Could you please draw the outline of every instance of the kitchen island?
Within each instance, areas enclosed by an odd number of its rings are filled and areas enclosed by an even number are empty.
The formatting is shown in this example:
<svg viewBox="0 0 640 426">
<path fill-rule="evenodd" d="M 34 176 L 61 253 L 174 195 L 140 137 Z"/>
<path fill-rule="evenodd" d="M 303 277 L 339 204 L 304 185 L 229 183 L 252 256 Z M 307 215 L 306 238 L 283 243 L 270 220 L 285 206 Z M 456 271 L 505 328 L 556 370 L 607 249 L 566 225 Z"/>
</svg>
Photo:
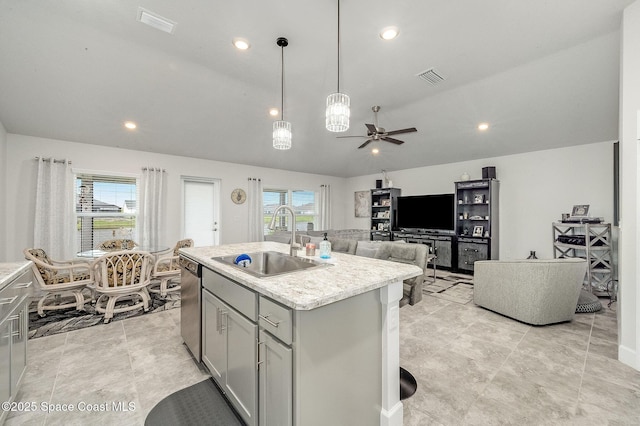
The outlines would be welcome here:
<svg viewBox="0 0 640 426">
<path fill-rule="evenodd" d="M 402 281 L 424 272 L 415 266 L 333 252 L 328 265 L 269 277 L 258 278 L 230 265 L 211 259 L 215 257 L 265 251 L 289 252 L 289 245 L 273 242 L 264 242 L 180 249 L 180 256 L 202 265 L 202 361 L 245 422 L 250 425 L 357 425 L 402 425 L 402 404 L 399 399 L 399 313 L 398 302 L 402 296 Z"/>
<path fill-rule="evenodd" d="M 0 263 L 0 402 L 13 402 L 17 395 L 26 369 L 27 361 L 28 304 L 33 280 L 32 269 L 32 262 L 28 261 Z M 3 409 L 0 413 L 0 424 L 2 424 L 10 412 Z"/>
</svg>

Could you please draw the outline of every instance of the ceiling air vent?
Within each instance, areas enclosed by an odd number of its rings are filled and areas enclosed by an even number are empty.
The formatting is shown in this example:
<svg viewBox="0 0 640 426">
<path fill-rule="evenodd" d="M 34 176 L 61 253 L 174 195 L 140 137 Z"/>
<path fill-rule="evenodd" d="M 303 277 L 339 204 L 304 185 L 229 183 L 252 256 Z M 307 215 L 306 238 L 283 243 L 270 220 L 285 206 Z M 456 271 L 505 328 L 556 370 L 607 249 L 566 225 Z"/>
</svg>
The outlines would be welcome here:
<svg viewBox="0 0 640 426">
<path fill-rule="evenodd" d="M 428 82 L 433 85 L 436 85 L 443 81 L 444 81 L 444 77 L 437 71 L 436 72 L 435 68 L 431 68 L 418 74 L 417 75 L 419 78 Z"/>
<path fill-rule="evenodd" d="M 154 28 L 170 34 L 173 34 L 176 24 L 176 23 L 170 20 L 152 12 L 141 7 L 138 8 L 137 19 L 138 21 Z"/>
</svg>

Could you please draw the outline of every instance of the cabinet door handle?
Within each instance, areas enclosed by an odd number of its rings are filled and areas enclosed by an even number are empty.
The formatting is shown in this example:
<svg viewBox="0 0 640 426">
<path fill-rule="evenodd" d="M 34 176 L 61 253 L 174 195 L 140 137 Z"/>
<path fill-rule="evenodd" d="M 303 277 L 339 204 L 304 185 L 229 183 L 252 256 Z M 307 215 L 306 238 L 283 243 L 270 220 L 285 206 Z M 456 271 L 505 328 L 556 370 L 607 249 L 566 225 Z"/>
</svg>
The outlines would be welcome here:
<svg viewBox="0 0 640 426">
<path fill-rule="evenodd" d="M 4 298 L 0 299 L 0 305 L 11 304 L 19 297 L 17 295 L 11 298 Z"/>
<path fill-rule="evenodd" d="M 266 316 L 260 315 L 259 314 L 259 318 L 262 319 L 270 325 L 277 328 L 279 325 L 280 321 L 275 322 L 271 320 L 268 317 L 271 315 L 264 315 Z"/>
<path fill-rule="evenodd" d="M 227 311 L 221 310 L 221 334 L 225 332 L 225 331 L 228 327 L 227 321 L 228 321 Z"/>
<path fill-rule="evenodd" d="M 14 286 L 15 289 L 25 289 L 31 287 L 32 283 L 32 281 L 31 281 L 27 283 L 22 283 L 15 285 Z"/>
<path fill-rule="evenodd" d="M 11 332 L 10 331 L 10 336 L 13 337 L 20 336 L 20 324 L 18 330 L 14 330 L 12 325 L 10 328 Z M 19 315 L 15 314 L 13 315 L 12 315 L 7 318 L 9 322 L 12 322 L 17 320 L 20 322 L 21 317 Z"/>
<path fill-rule="evenodd" d="M 256 344 L 257 358 L 257 362 L 256 369 L 259 370 L 260 364 L 264 363 L 264 361 L 262 360 L 260 360 L 260 345 L 264 343 L 259 341 L 259 338 L 256 338 Z"/>
</svg>

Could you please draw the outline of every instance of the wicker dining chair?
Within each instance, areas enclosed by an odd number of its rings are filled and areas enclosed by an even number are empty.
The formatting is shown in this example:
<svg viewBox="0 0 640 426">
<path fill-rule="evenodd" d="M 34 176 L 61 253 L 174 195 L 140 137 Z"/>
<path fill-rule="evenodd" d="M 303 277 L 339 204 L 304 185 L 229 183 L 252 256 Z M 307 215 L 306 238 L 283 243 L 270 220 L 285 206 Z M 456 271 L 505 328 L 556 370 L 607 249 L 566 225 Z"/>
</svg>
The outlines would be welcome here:
<svg viewBox="0 0 640 426">
<path fill-rule="evenodd" d="M 111 239 L 102 242 L 98 245 L 98 249 L 106 252 L 110 252 L 124 250 L 131 250 L 135 248 L 138 244 L 134 241 L 130 239 Z"/>
<path fill-rule="evenodd" d="M 37 312 L 42 318 L 46 315 L 44 311 L 66 309 L 74 307 L 79 311 L 84 311 L 85 297 L 82 291 L 93 286 L 94 278 L 91 263 L 85 260 L 74 260 L 60 261 L 51 259 L 42 248 L 28 248 L 23 251 L 26 259 L 32 261 L 32 269 L 42 295 L 38 301 Z M 74 301 L 70 302 L 67 296 L 74 296 Z"/>
<path fill-rule="evenodd" d="M 122 250 L 108 253 L 98 258 L 94 263 L 95 289 L 97 296 L 95 308 L 97 313 L 104 313 L 104 323 L 108 323 L 115 313 L 126 312 L 142 308 L 146 313 L 149 309 L 150 298 L 147 287 L 149 285 L 153 266 L 153 257 L 149 252 L 130 250 Z M 119 303 L 124 301 L 129 302 L 133 301 L 133 303 Z"/>
<path fill-rule="evenodd" d="M 166 297 L 169 292 L 180 291 L 181 287 L 176 280 L 180 278 L 180 267 L 178 263 L 179 256 L 178 252 L 180 248 L 192 247 L 195 242 L 191 239 L 184 239 L 177 242 L 170 256 L 159 257 L 154 266 L 152 277 L 152 282 L 149 287 L 149 291 L 155 293 L 159 293 L 161 297 Z M 168 286 L 172 283 L 174 285 Z"/>
</svg>

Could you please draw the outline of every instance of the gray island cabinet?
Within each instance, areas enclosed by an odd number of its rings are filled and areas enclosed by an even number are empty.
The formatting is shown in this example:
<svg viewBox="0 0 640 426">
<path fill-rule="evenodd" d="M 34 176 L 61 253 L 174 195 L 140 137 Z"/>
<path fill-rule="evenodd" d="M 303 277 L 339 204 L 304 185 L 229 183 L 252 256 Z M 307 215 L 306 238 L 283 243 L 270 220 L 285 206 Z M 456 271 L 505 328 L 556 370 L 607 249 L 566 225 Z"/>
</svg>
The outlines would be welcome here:
<svg viewBox="0 0 640 426">
<path fill-rule="evenodd" d="M 258 278 L 243 272 L 235 267 L 215 261 L 212 257 L 272 250 L 287 253 L 288 245 L 272 242 L 181 249 L 180 255 L 202 265 L 202 361 L 236 410 L 248 425 L 296 425 L 359 424 L 402 425 L 402 404 L 399 399 L 399 313 L 398 302 L 402 295 L 402 280 L 422 274 L 418 267 L 338 253 L 332 254 L 330 265 L 266 278 Z"/>
<path fill-rule="evenodd" d="M 16 262 L 12 263 L 0 263 L 0 402 L 13 403 L 18 393 L 27 365 L 28 305 L 33 279 L 31 262 Z M 0 410 L 0 425 L 3 424 L 11 410 Z"/>
</svg>

